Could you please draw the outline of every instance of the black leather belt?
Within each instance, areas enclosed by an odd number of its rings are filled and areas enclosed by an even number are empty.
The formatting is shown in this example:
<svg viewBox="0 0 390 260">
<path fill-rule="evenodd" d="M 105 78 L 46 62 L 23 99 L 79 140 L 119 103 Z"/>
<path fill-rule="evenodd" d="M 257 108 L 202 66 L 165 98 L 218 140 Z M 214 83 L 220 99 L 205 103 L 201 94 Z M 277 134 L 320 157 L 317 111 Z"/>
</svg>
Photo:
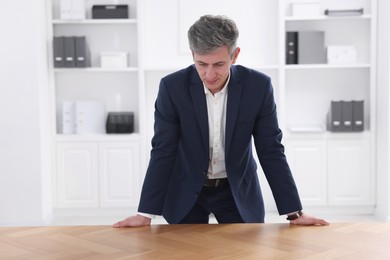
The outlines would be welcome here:
<svg viewBox="0 0 390 260">
<path fill-rule="evenodd" d="M 206 179 L 203 185 L 204 187 L 215 188 L 224 186 L 228 184 L 228 179 L 226 178 L 222 178 L 220 179 Z"/>
</svg>

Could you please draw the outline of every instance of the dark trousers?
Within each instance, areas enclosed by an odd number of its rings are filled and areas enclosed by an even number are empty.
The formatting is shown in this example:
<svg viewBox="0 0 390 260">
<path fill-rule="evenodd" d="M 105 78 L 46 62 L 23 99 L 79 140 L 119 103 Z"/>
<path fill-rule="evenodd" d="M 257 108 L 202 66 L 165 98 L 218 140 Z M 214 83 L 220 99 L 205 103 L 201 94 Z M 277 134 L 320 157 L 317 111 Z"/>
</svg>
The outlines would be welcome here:
<svg viewBox="0 0 390 260">
<path fill-rule="evenodd" d="M 179 224 L 205 224 L 209 223 L 209 217 L 210 213 L 213 213 L 219 223 L 244 223 L 244 222 L 239 213 L 234 200 L 229 184 L 223 185 L 225 186 L 215 188 L 211 187 L 203 187 L 200 193 L 197 201 L 194 206 L 187 215 Z"/>
</svg>

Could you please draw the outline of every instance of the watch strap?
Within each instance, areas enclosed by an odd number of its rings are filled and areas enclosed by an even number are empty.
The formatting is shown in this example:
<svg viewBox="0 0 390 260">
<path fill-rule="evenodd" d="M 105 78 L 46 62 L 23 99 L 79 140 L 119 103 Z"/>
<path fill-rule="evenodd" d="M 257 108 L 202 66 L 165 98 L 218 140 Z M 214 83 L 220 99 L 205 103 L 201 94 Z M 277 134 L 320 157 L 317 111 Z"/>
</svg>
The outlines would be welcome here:
<svg viewBox="0 0 390 260">
<path fill-rule="evenodd" d="M 292 221 L 290 220 L 294 220 L 297 219 L 303 215 L 303 213 L 300 209 L 298 212 L 291 214 L 288 215 L 286 219 Z"/>
</svg>

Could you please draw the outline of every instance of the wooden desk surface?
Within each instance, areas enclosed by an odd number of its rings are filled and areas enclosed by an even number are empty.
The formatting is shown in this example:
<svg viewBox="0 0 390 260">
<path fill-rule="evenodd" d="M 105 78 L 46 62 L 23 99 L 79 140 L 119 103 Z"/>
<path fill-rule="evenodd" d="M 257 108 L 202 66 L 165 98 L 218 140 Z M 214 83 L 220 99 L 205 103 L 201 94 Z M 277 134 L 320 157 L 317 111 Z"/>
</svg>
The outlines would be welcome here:
<svg viewBox="0 0 390 260">
<path fill-rule="evenodd" d="M 300 227 L 287 224 L 221 224 L 199 225 L 155 225 L 148 227 L 115 229 L 109 226 L 30 227 L 0 228 L 0 259 L 147 259 L 290 259 L 390 259 L 390 223 L 351 223 L 347 224 L 332 224 L 326 227 Z"/>
</svg>

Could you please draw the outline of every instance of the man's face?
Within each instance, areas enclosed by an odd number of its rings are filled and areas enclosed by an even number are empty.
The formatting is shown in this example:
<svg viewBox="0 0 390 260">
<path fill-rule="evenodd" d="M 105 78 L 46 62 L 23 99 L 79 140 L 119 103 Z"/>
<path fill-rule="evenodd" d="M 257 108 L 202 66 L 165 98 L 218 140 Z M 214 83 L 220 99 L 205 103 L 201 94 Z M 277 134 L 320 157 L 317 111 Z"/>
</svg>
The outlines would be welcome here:
<svg viewBox="0 0 390 260">
<path fill-rule="evenodd" d="M 201 54 L 193 53 L 193 58 L 195 65 L 197 71 L 200 77 L 204 84 L 213 94 L 219 92 L 223 87 L 228 77 L 231 65 L 235 63 L 239 53 L 241 49 L 237 48 L 236 49 L 232 58 L 226 45 L 217 49 L 214 53 L 208 54 Z"/>
</svg>

